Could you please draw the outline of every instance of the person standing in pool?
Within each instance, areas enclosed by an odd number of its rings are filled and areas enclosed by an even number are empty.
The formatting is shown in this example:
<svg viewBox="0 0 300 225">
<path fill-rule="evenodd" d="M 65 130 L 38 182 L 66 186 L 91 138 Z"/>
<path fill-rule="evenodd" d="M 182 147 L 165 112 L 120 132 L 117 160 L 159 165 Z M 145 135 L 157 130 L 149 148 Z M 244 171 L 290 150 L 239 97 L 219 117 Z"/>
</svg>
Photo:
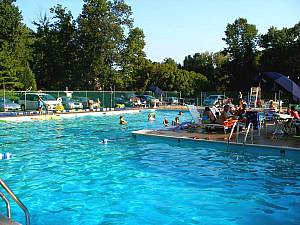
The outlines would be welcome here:
<svg viewBox="0 0 300 225">
<path fill-rule="evenodd" d="M 167 127 L 169 126 L 169 123 L 167 118 L 165 116 L 163 123 L 164 126 Z"/>
<path fill-rule="evenodd" d="M 148 114 L 148 121 L 154 121 L 156 118 L 156 114 L 153 112 L 152 112 Z"/>
<path fill-rule="evenodd" d="M 176 120 L 172 121 L 172 125 L 175 126 L 180 124 L 179 116 L 175 117 L 175 119 Z"/>
<path fill-rule="evenodd" d="M 122 125 L 126 125 L 127 123 L 127 122 L 124 117 L 125 116 L 120 116 L 120 122 L 118 122 Z"/>
</svg>

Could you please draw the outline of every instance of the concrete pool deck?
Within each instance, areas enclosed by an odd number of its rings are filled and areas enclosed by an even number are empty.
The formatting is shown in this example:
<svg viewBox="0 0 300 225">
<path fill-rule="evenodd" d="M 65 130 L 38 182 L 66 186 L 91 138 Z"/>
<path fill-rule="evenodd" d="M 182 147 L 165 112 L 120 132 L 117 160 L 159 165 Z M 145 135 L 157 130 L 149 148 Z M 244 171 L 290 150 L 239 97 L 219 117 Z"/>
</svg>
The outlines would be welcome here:
<svg viewBox="0 0 300 225">
<path fill-rule="evenodd" d="M 219 133 L 208 133 L 192 132 L 180 130 L 181 131 L 163 130 L 140 130 L 132 132 L 135 135 L 151 137 L 161 137 L 170 139 L 185 140 L 191 140 L 197 142 L 197 141 L 216 142 L 226 144 L 227 146 L 229 134 Z M 276 139 L 273 138 L 272 133 L 266 132 L 263 128 L 259 137 L 258 132 L 254 132 L 253 144 L 250 143 L 250 134 L 248 137 L 246 144 L 248 146 L 257 146 L 280 149 L 287 149 L 291 148 L 300 151 L 300 138 L 292 135 L 285 135 Z M 245 135 L 244 133 L 240 133 L 239 136 L 238 141 L 236 141 L 236 133 L 234 133 L 231 139 L 230 144 L 239 145 L 243 145 L 243 142 Z"/>
</svg>

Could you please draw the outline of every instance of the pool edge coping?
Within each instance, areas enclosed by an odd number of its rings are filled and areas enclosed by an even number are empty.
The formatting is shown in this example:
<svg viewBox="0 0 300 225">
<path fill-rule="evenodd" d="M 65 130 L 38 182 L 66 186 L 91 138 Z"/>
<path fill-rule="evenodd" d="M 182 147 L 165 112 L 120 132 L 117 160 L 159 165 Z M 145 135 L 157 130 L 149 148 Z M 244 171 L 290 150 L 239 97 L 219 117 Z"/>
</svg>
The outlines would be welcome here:
<svg viewBox="0 0 300 225">
<path fill-rule="evenodd" d="M 131 132 L 134 135 L 147 136 L 156 137 L 160 137 L 174 139 L 180 139 L 192 141 L 196 142 L 200 142 L 217 143 L 227 145 L 227 141 L 210 140 L 204 139 L 193 139 L 188 137 L 180 136 L 175 136 L 160 134 L 153 134 L 147 133 L 145 132 L 154 131 L 160 131 L 158 130 L 139 130 Z M 264 148 L 281 150 L 284 149 L 289 150 L 293 150 L 300 151 L 300 148 L 294 147 L 285 146 L 281 146 L 257 144 L 251 144 L 247 143 L 243 144 L 243 143 L 230 142 L 230 145 L 242 146 L 251 147 L 259 147 Z"/>
</svg>

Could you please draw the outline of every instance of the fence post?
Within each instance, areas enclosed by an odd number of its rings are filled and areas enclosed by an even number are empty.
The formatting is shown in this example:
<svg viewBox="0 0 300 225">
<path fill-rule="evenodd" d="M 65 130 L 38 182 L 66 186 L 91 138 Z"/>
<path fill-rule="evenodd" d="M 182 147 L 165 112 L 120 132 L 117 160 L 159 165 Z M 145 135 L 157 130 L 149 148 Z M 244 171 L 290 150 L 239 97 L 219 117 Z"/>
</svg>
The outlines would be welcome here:
<svg viewBox="0 0 300 225">
<path fill-rule="evenodd" d="M 202 102 L 203 96 L 203 92 L 201 90 L 200 95 L 200 105 L 202 108 Z"/>
<path fill-rule="evenodd" d="M 105 97 L 104 88 L 103 91 L 103 109 L 105 106 Z"/>
<path fill-rule="evenodd" d="M 114 93 L 113 104 L 114 108 L 116 104 L 115 101 L 116 97 L 115 84 L 114 85 L 114 90 L 113 88 Z"/>
<path fill-rule="evenodd" d="M 110 88 L 111 89 L 110 93 L 111 91 L 110 96 L 110 108 L 112 108 L 112 100 L 113 90 L 111 86 Z"/>
</svg>

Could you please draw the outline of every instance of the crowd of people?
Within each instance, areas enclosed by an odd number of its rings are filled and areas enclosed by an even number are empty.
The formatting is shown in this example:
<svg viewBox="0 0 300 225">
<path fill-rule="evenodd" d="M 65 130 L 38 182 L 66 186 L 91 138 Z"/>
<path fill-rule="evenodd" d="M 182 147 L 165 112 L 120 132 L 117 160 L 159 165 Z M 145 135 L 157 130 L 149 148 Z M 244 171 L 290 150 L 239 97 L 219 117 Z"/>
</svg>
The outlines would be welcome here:
<svg viewBox="0 0 300 225">
<path fill-rule="evenodd" d="M 219 111 L 216 107 L 205 107 L 205 108 L 200 119 L 201 119 L 202 124 L 218 124 L 223 125 L 229 121 L 234 121 L 247 122 L 247 104 L 241 101 L 239 106 L 235 106 L 225 105 L 222 110 Z M 288 108 L 286 112 L 290 117 L 285 124 L 286 129 L 296 126 L 300 131 L 300 116 L 295 107 L 293 106 Z M 180 111 L 175 117 L 173 121 L 172 119 L 171 125 L 174 126 L 180 125 L 180 118 L 183 114 L 183 111 Z M 148 114 L 148 121 L 152 121 L 156 120 L 156 115 L 153 111 Z M 169 119 L 165 116 L 162 123 L 164 127 L 170 127 Z M 124 116 L 120 116 L 120 125 L 126 125 L 127 121 L 125 120 Z M 272 101 L 270 105 L 272 108 Z"/>
<path fill-rule="evenodd" d="M 244 121 L 246 116 L 247 105 L 243 102 L 240 106 L 236 106 L 236 107 L 228 105 L 225 105 L 221 111 L 214 107 L 210 108 L 211 107 L 205 107 L 203 114 L 201 119 L 203 124 L 214 124 L 214 123 L 223 125 L 226 120 L 231 119 L 242 121 Z"/>
</svg>

